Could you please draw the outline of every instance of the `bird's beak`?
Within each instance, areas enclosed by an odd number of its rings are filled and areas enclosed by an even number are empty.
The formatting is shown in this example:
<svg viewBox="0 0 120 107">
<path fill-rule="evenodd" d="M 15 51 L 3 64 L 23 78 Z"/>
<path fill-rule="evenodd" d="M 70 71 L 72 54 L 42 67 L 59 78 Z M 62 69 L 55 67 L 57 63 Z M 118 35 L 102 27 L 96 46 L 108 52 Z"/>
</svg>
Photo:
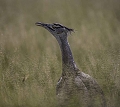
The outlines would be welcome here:
<svg viewBox="0 0 120 107">
<path fill-rule="evenodd" d="M 47 24 L 40 22 L 36 22 L 35 25 L 44 27 L 48 25 Z"/>
<path fill-rule="evenodd" d="M 39 22 L 34 23 L 38 26 L 40 26 L 46 29 L 51 32 L 51 31 L 55 31 L 51 26 L 51 24 Z"/>
</svg>

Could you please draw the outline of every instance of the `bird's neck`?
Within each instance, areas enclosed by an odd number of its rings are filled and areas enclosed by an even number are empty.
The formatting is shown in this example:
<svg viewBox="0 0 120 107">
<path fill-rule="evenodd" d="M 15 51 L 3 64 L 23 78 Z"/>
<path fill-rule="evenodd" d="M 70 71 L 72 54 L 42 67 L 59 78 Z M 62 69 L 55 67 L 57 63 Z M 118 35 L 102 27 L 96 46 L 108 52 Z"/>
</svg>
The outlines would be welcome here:
<svg viewBox="0 0 120 107">
<path fill-rule="evenodd" d="M 62 66 L 63 70 L 70 69 L 76 69 L 77 68 L 75 63 L 74 60 L 70 47 L 70 46 L 67 40 L 67 37 L 63 38 L 60 38 L 58 42 L 60 46 L 62 55 Z"/>
</svg>

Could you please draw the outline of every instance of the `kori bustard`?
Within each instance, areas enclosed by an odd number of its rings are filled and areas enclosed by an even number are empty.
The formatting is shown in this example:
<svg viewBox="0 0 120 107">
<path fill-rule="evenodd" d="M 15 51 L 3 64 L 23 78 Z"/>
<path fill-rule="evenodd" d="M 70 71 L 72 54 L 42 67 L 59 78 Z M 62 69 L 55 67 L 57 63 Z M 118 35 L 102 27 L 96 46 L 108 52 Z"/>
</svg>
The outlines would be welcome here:
<svg viewBox="0 0 120 107">
<path fill-rule="evenodd" d="M 95 79 L 93 79 L 90 75 L 86 74 L 78 69 L 75 63 L 67 38 L 69 34 L 69 33 L 73 32 L 73 29 L 69 28 L 57 23 L 47 24 L 49 23 L 36 22 L 35 24 L 38 26 L 40 26 L 48 30 L 56 39 L 57 40 L 61 50 L 62 56 L 62 74 L 57 84 L 56 88 L 56 92 L 58 100 L 59 105 L 63 107 L 63 106 L 67 107 L 68 106 L 76 105 L 80 105 L 80 107 L 106 107 L 106 103 L 103 91 L 102 90 L 98 84 Z"/>
</svg>

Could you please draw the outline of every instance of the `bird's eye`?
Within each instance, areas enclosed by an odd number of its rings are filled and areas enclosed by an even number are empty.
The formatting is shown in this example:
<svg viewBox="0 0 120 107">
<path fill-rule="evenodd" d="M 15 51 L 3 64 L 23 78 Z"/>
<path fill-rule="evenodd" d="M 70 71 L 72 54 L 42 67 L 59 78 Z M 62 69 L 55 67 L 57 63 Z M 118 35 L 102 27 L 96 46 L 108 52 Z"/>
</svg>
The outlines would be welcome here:
<svg viewBox="0 0 120 107">
<path fill-rule="evenodd" d="M 56 29 L 61 28 L 61 27 L 57 25 L 53 25 L 52 28 Z"/>
<path fill-rule="evenodd" d="M 65 30 L 66 29 L 62 26 L 58 24 L 53 24 L 52 27 L 56 32 L 58 34 L 60 34 L 64 32 Z"/>
<path fill-rule="evenodd" d="M 52 27 L 53 28 L 55 29 L 56 28 L 53 24 Z"/>
</svg>

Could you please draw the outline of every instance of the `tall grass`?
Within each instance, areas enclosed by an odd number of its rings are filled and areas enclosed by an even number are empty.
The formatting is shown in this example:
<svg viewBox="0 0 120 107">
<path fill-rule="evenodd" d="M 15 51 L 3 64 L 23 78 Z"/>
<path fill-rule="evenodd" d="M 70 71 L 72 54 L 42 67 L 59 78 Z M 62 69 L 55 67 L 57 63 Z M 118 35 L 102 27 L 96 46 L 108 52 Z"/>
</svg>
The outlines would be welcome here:
<svg viewBox="0 0 120 107">
<path fill-rule="evenodd" d="M 104 92 L 107 100 L 108 107 L 119 107 L 120 103 L 120 11 L 120 0 L 110 0 L 106 1 L 102 0 L 72 0 L 74 1 L 66 0 L 27 0 L 1 0 L 0 3 L 0 67 L 0 107 L 55 107 L 57 102 L 56 101 L 56 96 L 55 90 L 56 84 L 61 74 L 61 55 L 56 41 L 50 34 L 50 33 L 43 29 L 35 26 L 35 22 L 39 21 L 52 23 L 55 22 L 61 23 L 71 28 L 74 28 L 75 32 L 76 33 L 72 33 L 72 36 L 69 36 L 69 40 L 77 66 L 84 72 L 92 76 L 97 80 Z"/>
</svg>

